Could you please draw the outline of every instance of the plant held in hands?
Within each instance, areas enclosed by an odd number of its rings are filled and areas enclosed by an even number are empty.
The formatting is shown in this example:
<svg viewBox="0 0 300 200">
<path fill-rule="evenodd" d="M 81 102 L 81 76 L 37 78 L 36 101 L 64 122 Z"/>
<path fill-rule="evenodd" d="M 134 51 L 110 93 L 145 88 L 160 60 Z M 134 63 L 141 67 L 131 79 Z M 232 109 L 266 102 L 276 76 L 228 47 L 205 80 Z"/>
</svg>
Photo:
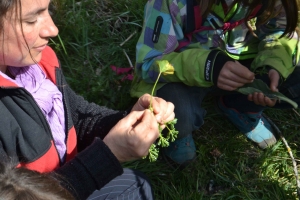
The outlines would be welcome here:
<svg viewBox="0 0 300 200">
<path fill-rule="evenodd" d="M 150 162 L 156 161 L 158 157 L 159 152 L 159 148 L 158 146 L 164 147 L 168 147 L 169 145 L 169 141 L 174 142 L 178 134 L 178 131 L 176 131 L 174 126 L 177 122 L 177 121 L 176 117 L 172 120 L 167 122 L 164 122 L 164 124 L 158 124 L 160 135 L 156 144 L 152 144 L 149 150 L 149 153 L 147 157 L 149 157 Z M 175 73 L 174 72 L 174 67 L 166 60 L 162 60 L 160 61 L 156 61 L 157 64 L 159 68 L 159 74 L 152 89 L 151 95 L 153 96 L 157 83 L 161 75 L 162 74 L 166 75 Z M 167 134 L 162 134 L 162 130 L 161 125 L 165 125 L 165 129 L 167 129 Z M 152 97 L 151 99 L 149 108 L 153 113 L 152 102 Z"/>
<path fill-rule="evenodd" d="M 262 92 L 263 94 L 271 99 L 275 99 L 281 101 L 285 101 L 290 104 L 295 108 L 298 108 L 298 104 L 281 93 L 279 92 L 273 92 L 263 81 L 259 79 L 255 79 L 252 83 L 245 84 L 244 86 L 237 89 L 237 91 L 241 93 L 246 95 L 251 94 L 255 92 Z"/>
</svg>

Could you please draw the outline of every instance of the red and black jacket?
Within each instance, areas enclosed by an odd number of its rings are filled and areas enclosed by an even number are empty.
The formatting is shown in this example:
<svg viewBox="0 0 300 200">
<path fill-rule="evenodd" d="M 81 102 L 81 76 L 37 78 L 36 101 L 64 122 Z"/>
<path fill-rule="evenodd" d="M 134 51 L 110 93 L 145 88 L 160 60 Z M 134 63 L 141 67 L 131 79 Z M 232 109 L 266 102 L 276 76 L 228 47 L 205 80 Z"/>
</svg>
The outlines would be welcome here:
<svg viewBox="0 0 300 200">
<path fill-rule="evenodd" d="M 64 177 L 66 181 L 71 184 L 70 188 L 76 191 L 77 195 L 81 198 L 85 198 L 96 189 L 99 189 L 115 177 L 122 173 L 122 167 L 118 161 L 106 145 L 101 140 L 118 121 L 126 115 L 126 112 L 115 111 L 86 101 L 80 96 L 76 94 L 67 84 L 63 75 L 57 58 L 53 50 L 48 46 L 42 53 L 42 58 L 39 64 L 44 71 L 48 79 L 57 85 L 63 96 L 64 112 L 65 110 L 66 143 L 67 149 L 65 162 L 61 162 L 55 146 L 49 125 L 41 110 L 29 92 L 0 76 L 0 112 L 2 116 L 0 119 L 0 159 L 16 158 L 19 162 L 16 166 L 23 166 L 27 168 L 41 172 L 48 172 L 55 171 Z"/>
</svg>

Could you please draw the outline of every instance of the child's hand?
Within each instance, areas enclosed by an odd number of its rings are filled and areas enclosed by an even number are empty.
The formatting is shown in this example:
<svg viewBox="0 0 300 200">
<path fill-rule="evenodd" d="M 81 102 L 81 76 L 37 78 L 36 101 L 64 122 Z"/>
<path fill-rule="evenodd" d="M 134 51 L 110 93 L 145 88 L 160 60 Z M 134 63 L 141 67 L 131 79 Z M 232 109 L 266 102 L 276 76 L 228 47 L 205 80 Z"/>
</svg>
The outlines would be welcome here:
<svg viewBox="0 0 300 200">
<path fill-rule="evenodd" d="M 251 83 L 254 80 L 255 76 L 253 72 L 252 72 L 246 67 L 242 65 L 238 62 L 237 61 L 233 62 L 231 61 L 227 61 L 221 70 L 218 78 L 217 85 L 219 88 L 224 90 L 231 91 L 235 90 L 240 87 L 247 83 Z"/>
<path fill-rule="evenodd" d="M 271 69 L 268 74 L 270 79 L 270 89 L 274 92 L 278 92 L 278 89 L 277 88 L 279 83 L 280 77 L 279 73 L 277 73 L 279 72 L 273 69 Z"/>
<path fill-rule="evenodd" d="M 271 99 L 267 97 L 262 93 L 256 93 L 258 92 L 251 94 L 248 95 L 248 100 L 253 102 L 258 105 L 265 106 L 273 107 L 276 103 L 276 99 Z M 270 87 L 271 91 L 276 92 L 278 92 L 278 89 L 277 89 L 280 78 L 280 76 L 278 72 L 276 70 L 272 69 L 271 69 L 268 74 L 270 79 Z"/>
</svg>

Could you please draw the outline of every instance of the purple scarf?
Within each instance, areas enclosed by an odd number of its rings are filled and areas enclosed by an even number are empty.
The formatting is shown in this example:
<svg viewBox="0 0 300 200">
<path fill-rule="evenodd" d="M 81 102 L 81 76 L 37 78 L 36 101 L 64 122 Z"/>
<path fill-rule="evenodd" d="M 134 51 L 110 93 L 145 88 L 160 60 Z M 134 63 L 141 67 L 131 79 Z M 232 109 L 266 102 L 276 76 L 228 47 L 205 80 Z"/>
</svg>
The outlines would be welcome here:
<svg viewBox="0 0 300 200">
<path fill-rule="evenodd" d="M 52 133 L 55 145 L 58 151 L 61 160 L 63 160 L 66 151 L 65 136 L 65 124 L 64 111 L 62 99 L 62 95 L 54 83 L 49 80 L 41 69 L 38 65 L 33 65 L 25 67 L 10 67 L 8 68 L 10 72 L 15 78 L 15 80 L 11 80 L 19 86 L 23 87 L 31 94 L 39 106 L 43 113 L 50 126 Z"/>
</svg>

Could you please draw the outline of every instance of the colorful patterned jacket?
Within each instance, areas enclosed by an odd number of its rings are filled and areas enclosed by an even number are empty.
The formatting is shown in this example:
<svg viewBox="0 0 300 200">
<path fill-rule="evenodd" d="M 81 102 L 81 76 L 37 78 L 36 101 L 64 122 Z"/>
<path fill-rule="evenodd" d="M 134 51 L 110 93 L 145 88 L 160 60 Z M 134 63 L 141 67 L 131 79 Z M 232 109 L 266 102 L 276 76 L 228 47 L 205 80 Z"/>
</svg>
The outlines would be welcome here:
<svg viewBox="0 0 300 200">
<path fill-rule="evenodd" d="M 254 59 L 251 66 L 251 70 L 255 71 L 267 66 L 274 68 L 279 72 L 284 80 L 293 72 L 299 57 L 298 44 L 298 38 L 297 33 L 293 35 L 292 39 L 285 37 L 279 38 L 284 31 L 286 26 L 286 16 L 280 0 L 276 0 L 276 8 L 279 14 L 264 25 L 256 26 L 256 16 L 263 12 L 264 5 L 259 6 L 251 13 L 251 17 L 247 22 L 257 36 L 256 38 L 244 23 L 244 19 L 248 8 L 241 5 L 235 5 L 231 6 L 233 0 L 220 0 L 220 3 L 214 6 L 206 19 L 201 19 L 201 15 L 199 5 L 192 0 L 148 0 L 144 12 L 144 22 L 141 35 L 136 46 L 136 64 L 134 81 L 132 86 L 131 95 L 136 97 L 140 96 L 146 92 L 150 93 L 159 71 L 155 61 L 158 60 L 167 60 L 174 66 L 175 72 L 173 75 L 162 75 L 160 79 L 160 84 L 155 88 L 158 89 L 167 82 L 182 82 L 187 85 L 192 86 L 209 87 L 215 84 L 220 71 L 223 66 L 227 61 L 234 60 Z"/>
</svg>

